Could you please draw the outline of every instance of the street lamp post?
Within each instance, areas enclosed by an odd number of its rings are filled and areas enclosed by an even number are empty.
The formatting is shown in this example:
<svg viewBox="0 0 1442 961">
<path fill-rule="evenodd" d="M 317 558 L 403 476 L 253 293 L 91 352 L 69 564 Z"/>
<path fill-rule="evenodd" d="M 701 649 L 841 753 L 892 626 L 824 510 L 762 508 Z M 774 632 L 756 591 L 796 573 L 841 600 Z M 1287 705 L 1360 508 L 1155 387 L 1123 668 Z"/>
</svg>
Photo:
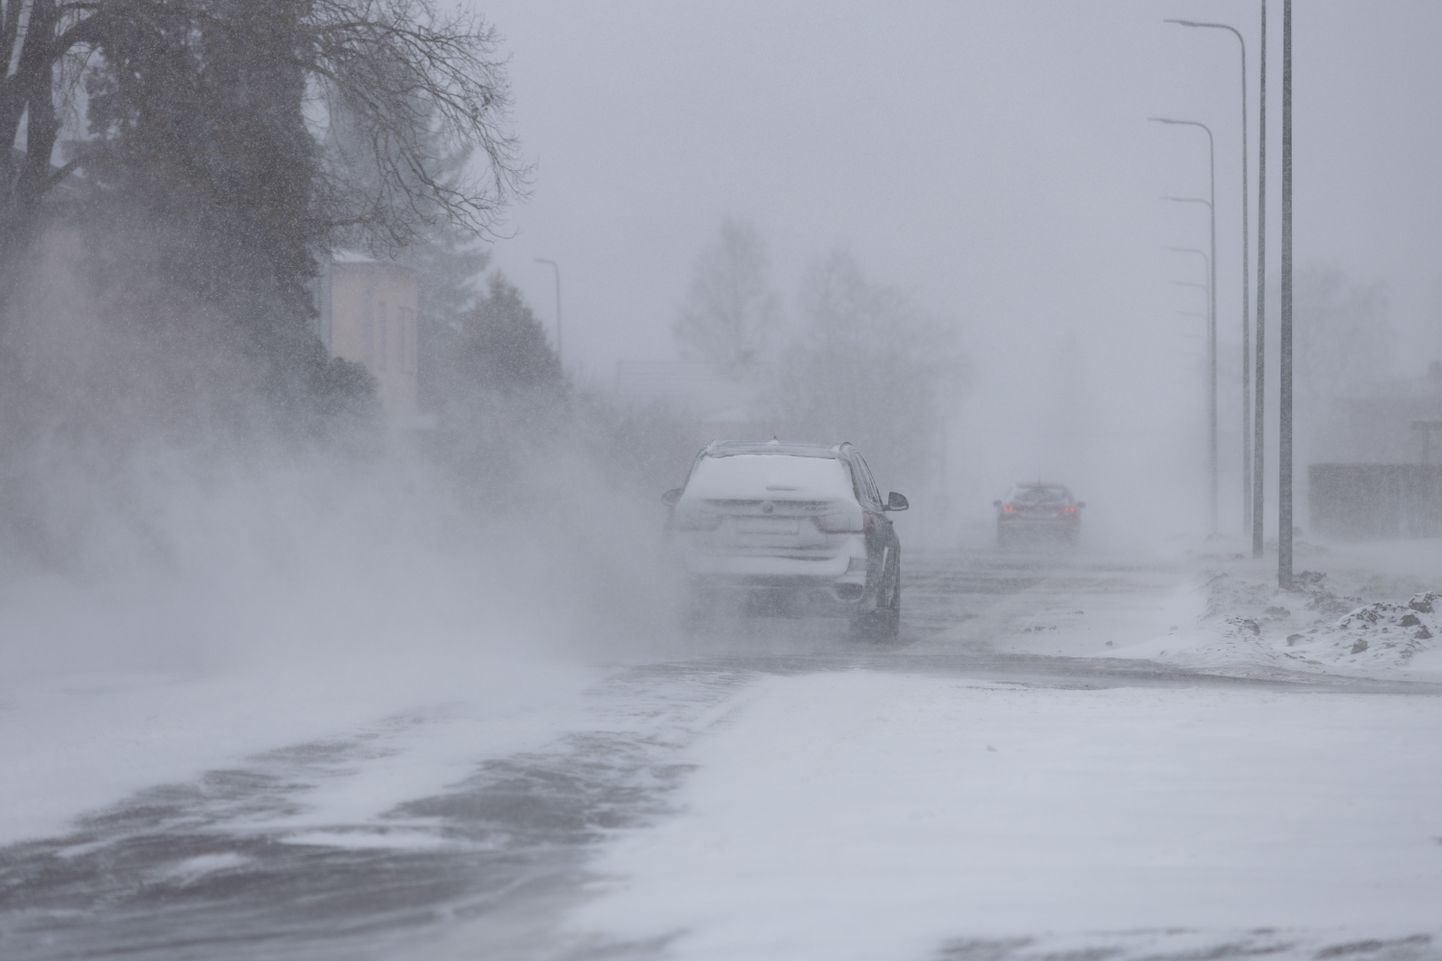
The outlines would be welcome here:
<svg viewBox="0 0 1442 961">
<path fill-rule="evenodd" d="M 1175 311 L 1177 316 L 1199 319 L 1205 322 L 1207 315 L 1205 311 Z"/>
<path fill-rule="evenodd" d="M 1189 28 L 1208 28 L 1229 31 L 1239 42 L 1241 65 L 1242 233 L 1242 264 L 1243 268 L 1242 295 L 1242 470 L 1244 531 L 1252 527 L 1254 488 L 1252 480 L 1252 430 L 1251 369 L 1249 213 L 1248 159 L 1247 62 L 1245 41 L 1241 32 L 1228 24 L 1168 18 L 1165 22 Z"/>
<path fill-rule="evenodd" d="M 1206 252 L 1197 248 L 1178 246 L 1167 246 L 1166 249 L 1173 252 L 1194 254 L 1202 259 L 1204 267 L 1204 274 L 1210 281 L 1211 274 L 1211 262 Z M 1214 294 L 1210 286 L 1210 282 L 1206 284 L 1199 284 L 1187 282 L 1173 281 L 1173 285 L 1184 286 L 1193 286 L 1201 288 L 1205 291 L 1207 311 L 1201 315 L 1204 319 L 1212 315 L 1211 307 Z M 1185 312 L 1193 315 L 1196 312 Z"/>
<path fill-rule="evenodd" d="M 1208 303 L 1210 303 L 1210 293 L 1208 285 L 1203 283 L 1184 281 L 1171 281 L 1171 285 L 1178 286 L 1192 287 L 1202 290 L 1208 297 Z"/>
<path fill-rule="evenodd" d="M 1203 261 L 1205 273 L 1208 278 L 1211 276 L 1210 259 L 1206 252 L 1198 248 L 1178 246 L 1167 246 L 1166 249 L 1173 252 L 1182 253 L 1189 253 L 1201 257 Z M 1208 299 L 1209 306 L 1212 293 L 1208 287 Z M 1164 198 L 1171 200 L 1180 200 L 1184 198 Z M 1197 198 L 1197 202 L 1205 202 Z"/>
<path fill-rule="evenodd" d="M 563 355 L 563 332 L 561 302 L 561 286 L 559 265 L 552 259 L 538 257 L 534 259 L 536 263 L 550 266 L 554 274 L 556 314 L 556 348 L 558 363 L 564 370 Z"/>
<path fill-rule="evenodd" d="M 1211 533 L 1216 534 L 1218 511 L 1217 420 L 1217 368 L 1215 298 L 1211 297 L 1209 307 L 1208 333 L 1209 399 L 1209 508 Z M 1215 206 L 1215 150 L 1213 133 L 1206 124 L 1196 121 L 1152 116 L 1149 121 L 1168 125 L 1197 127 L 1207 134 L 1209 149 L 1209 198 L 1203 202 L 1200 198 L 1165 198 L 1181 202 L 1198 202 L 1206 204 L 1210 213 L 1209 278 L 1211 290 L 1216 290 L 1215 277 L 1216 264 L 1215 251 L 1216 229 Z"/>
<path fill-rule="evenodd" d="M 1204 292 L 1206 310 L 1201 313 L 1186 311 L 1178 313 L 1193 316 L 1201 316 L 1206 323 L 1208 331 L 1214 330 L 1213 292 L 1210 282 L 1210 260 L 1204 252 L 1193 248 L 1169 247 L 1169 251 L 1192 252 L 1202 256 L 1206 265 L 1206 275 L 1209 279 L 1207 283 L 1174 280 L 1170 282 L 1173 286 L 1196 288 Z M 1215 377 L 1209 377 L 1207 392 L 1211 423 L 1214 429 L 1216 421 L 1216 408 Z M 1214 495 L 1216 490 L 1215 453 L 1215 434 L 1213 430 L 1208 448 L 1212 466 L 1212 490 Z M 1213 351 L 1208 350 L 1208 366 L 1212 368 Z M 1215 530 L 1215 497 L 1212 498 L 1213 510 L 1212 522 Z"/>
<path fill-rule="evenodd" d="M 1182 281 L 1171 281 L 1172 286 L 1178 286 L 1195 288 L 1203 291 L 1204 295 L 1207 299 L 1208 306 L 1210 306 L 1210 290 L 1207 284 L 1194 282 Z M 1210 316 L 1210 310 L 1201 314 L 1204 318 Z M 1196 313 L 1194 312 L 1183 312 L 1186 313 Z"/>
</svg>

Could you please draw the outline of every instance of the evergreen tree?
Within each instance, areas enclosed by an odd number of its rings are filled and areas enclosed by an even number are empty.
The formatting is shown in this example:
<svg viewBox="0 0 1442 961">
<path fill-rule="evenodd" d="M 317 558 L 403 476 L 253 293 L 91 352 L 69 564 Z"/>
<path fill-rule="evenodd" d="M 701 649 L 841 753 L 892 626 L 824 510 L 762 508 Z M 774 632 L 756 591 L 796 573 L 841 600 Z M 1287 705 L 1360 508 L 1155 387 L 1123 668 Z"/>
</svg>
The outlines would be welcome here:
<svg viewBox="0 0 1442 961">
<path fill-rule="evenodd" d="M 300 303 L 316 236 L 350 228 L 403 247 L 436 220 L 484 234 L 501 204 L 524 186 L 527 174 L 507 129 L 508 86 L 493 31 L 473 14 L 440 12 L 427 0 L 107 0 L 73 4 L 52 0 L 0 1 L 0 111 L 0 336 L 18 317 L 4 302 L 22 283 L 48 200 L 79 171 L 116 184 L 121 168 L 164 161 L 150 183 L 158 190 L 136 197 L 147 215 L 165 221 L 164 201 L 177 208 L 203 198 L 210 225 L 234 232 L 236 257 L 264 250 L 277 300 L 292 307 Z M 317 168 L 306 121 L 343 108 L 355 114 L 378 189 L 362 193 L 328 167 Z M 61 117 L 74 102 L 73 64 L 94 68 L 92 118 L 108 133 L 106 149 L 74 151 L 67 159 L 55 157 Z M 208 298 L 229 285 L 219 276 L 204 292 Z M 163 173 L 176 176 L 168 185 L 178 196 L 166 199 Z M 459 169 L 466 150 L 475 150 L 474 163 Z M 256 245 L 259 234 L 277 243 Z M 255 293 L 240 288 L 235 300 Z"/>
<path fill-rule="evenodd" d="M 507 484 L 520 477 L 520 452 L 545 446 L 567 425 L 570 399 L 560 362 L 543 328 L 518 290 L 498 271 L 489 278 L 487 291 L 457 330 L 446 329 L 431 345 L 436 413 L 440 421 L 441 455 L 457 467 L 459 475 L 477 490 Z"/>
<path fill-rule="evenodd" d="M 486 293 L 464 319 L 458 330 L 450 331 L 439 342 L 432 361 L 437 371 L 437 408 L 450 423 L 464 423 L 487 417 L 503 408 L 512 411 L 517 401 L 531 402 L 540 407 L 551 407 L 565 395 L 565 384 L 560 362 L 537 318 L 516 287 L 498 270 L 490 276 Z"/>
<path fill-rule="evenodd" d="M 467 328 L 468 347 L 476 362 L 472 369 L 483 383 L 505 395 L 537 390 L 559 395 L 564 381 L 559 358 L 550 344 L 543 327 L 519 291 L 500 271 L 491 274 L 487 291 L 471 315 Z"/>
<path fill-rule="evenodd" d="M 206 372 L 177 403 L 207 408 L 204 423 L 254 419 L 303 425 L 317 408 L 335 409 L 337 400 L 315 400 L 338 389 L 365 405 L 364 381 L 327 370 L 332 364 L 311 329 L 311 284 L 317 270 L 312 254 L 326 230 L 315 214 L 319 156 L 303 118 L 305 77 L 295 52 L 303 37 L 304 0 L 210 0 L 203 18 L 180 4 L 125 21 L 103 42 L 104 61 L 89 77 L 89 114 L 95 138 L 86 151 L 90 190 L 85 203 L 90 220 L 96 294 L 117 319 L 138 318 L 142 334 L 191 349 L 161 358 L 168 364 L 191 364 Z M 229 354 L 232 364 L 209 353 Z"/>
</svg>

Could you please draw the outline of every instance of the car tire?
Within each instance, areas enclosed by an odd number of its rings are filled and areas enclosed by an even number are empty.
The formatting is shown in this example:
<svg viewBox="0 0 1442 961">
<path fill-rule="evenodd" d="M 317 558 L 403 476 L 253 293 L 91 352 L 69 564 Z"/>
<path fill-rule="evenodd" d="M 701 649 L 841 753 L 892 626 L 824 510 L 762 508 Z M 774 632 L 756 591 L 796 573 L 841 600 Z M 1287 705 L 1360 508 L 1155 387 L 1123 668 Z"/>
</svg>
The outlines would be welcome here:
<svg viewBox="0 0 1442 961">
<path fill-rule="evenodd" d="M 851 631 L 854 637 L 877 643 L 894 643 L 899 637 L 901 602 L 901 579 L 899 565 L 894 577 L 890 599 L 886 606 L 854 616 L 851 622 Z"/>
<path fill-rule="evenodd" d="M 899 564 L 894 579 L 893 594 L 891 604 L 885 615 L 886 622 L 884 631 L 885 635 L 884 640 L 894 642 L 899 639 L 900 631 L 902 593 L 901 574 Z"/>
</svg>

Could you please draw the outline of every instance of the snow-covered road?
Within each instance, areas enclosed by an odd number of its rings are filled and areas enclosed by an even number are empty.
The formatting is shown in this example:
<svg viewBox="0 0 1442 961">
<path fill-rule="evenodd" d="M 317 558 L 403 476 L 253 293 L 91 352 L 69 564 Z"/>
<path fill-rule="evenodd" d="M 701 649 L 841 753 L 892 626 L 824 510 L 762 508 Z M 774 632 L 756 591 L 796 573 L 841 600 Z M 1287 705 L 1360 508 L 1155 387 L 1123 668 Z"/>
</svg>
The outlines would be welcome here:
<svg viewBox="0 0 1442 961">
<path fill-rule="evenodd" d="M 1256 929 L 1269 929 L 1267 943 L 1329 944 L 1439 934 L 1442 879 L 1442 705 L 1437 698 L 1175 687 L 1051 689 L 964 679 L 855 671 L 765 679 L 738 698 L 735 714 L 686 753 L 698 772 L 679 790 L 677 814 L 662 824 L 624 833 L 599 860 L 598 897 L 572 918 L 572 925 L 642 944 L 671 938 L 669 957 L 687 959 L 776 958 L 850 959 L 935 957 L 944 946 L 972 939 L 1042 938 L 1048 951 L 1092 945 L 1114 932 L 1185 931 L 1185 942 L 1234 943 Z M 1152 938 L 1148 950 L 1177 950 Z"/>
<path fill-rule="evenodd" d="M 1315 595 L 1286 598 L 1288 617 L 1240 609 L 1216 613 L 1215 559 L 1152 561 L 1094 555 L 1020 556 L 986 552 L 910 558 L 902 645 L 880 649 L 842 641 L 831 625 L 762 620 L 655 647 L 656 656 L 603 665 L 530 665 L 469 682 L 454 670 L 427 684 L 421 663 L 389 679 L 358 664 L 308 713 L 306 685 L 267 676 L 55 678 L 1 691 L 0 761 L 12 775 L 0 818 L 0 958 L 50 958 L 747 959 L 1330 956 L 1362 959 L 1442 957 L 1442 689 L 1429 646 L 1399 662 L 1321 663 L 1322 630 L 1304 662 L 1278 657 Z M 1276 611 L 1279 599 L 1242 592 L 1232 600 Z M 1257 571 L 1231 560 L 1234 581 L 1257 582 Z M 1258 623 L 1239 642 L 1233 620 Z"/>
</svg>

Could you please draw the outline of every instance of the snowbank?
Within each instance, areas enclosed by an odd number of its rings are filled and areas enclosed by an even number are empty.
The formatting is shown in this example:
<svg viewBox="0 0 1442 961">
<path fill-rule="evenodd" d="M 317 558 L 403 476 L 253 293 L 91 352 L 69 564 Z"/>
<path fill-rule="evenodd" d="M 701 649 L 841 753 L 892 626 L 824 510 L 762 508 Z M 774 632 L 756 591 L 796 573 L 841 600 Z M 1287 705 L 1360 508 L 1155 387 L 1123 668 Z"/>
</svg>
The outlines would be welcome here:
<svg viewBox="0 0 1442 961">
<path fill-rule="evenodd" d="M 1257 561 L 1239 552 L 1195 556 L 1196 584 L 1189 592 L 1197 611 L 1189 625 L 1144 641 L 1100 652 L 1111 656 L 1147 658 L 1220 672 L 1250 675 L 1297 671 L 1383 679 L 1442 680 L 1442 539 L 1401 542 L 1329 545 L 1301 544 L 1297 548 L 1292 589 L 1278 588 L 1275 554 Z"/>
</svg>

